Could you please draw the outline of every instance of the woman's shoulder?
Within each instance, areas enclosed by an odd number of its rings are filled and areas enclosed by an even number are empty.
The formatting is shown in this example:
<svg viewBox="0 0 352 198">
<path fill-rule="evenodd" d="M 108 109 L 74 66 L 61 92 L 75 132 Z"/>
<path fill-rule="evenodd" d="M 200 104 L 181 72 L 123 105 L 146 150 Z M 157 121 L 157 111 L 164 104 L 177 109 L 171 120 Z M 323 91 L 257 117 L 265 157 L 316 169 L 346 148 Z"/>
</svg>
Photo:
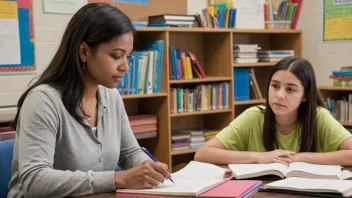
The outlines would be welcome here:
<svg viewBox="0 0 352 198">
<path fill-rule="evenodd" d="M 48 84 L 41 84 L 32 89 L 28 94 L 29 95 L 31 95 L 32 97 L 36 97 L 43 98 L 41 97 L 46 96 L 50 98 L 61 98 L 61 92 L 57 89 L 53 87 Z"/>
</svg>

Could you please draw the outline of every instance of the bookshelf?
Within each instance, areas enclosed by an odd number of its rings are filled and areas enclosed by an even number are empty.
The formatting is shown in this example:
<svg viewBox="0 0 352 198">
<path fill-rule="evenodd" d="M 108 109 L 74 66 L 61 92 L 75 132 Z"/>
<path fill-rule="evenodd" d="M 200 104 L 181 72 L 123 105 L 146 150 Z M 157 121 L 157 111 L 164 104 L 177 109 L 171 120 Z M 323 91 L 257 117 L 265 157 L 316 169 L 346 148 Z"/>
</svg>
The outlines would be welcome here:
<svg viewBox="0 0 352 198">
<path fill-rule="evenodd" d="M 332 98 L 333 99 L 338 100 L 344 97 L 348 100 L 348 95 L 351 94 L 352 94 L 352 87 L 334 86 L 318 86 L 319 91 L 322 98 L 325 99 L 328 97 Z M 345 127 L 352 127 L 352 122 L 339 122 Z"/>
<path fill-rule="evenodd" d="M 184 28 L 162 27 L 158 28 L 138 27 L 136 33 L 136 39 L 135 43 L 154 40 L 164 40 L 164 50 L 161 93 L 157 94 L 143 95 L 127 95 L 123 96 L 127 114 L 141 114 L 145 113 L 156 114 L 158 118 L 158 137 L 149 139 L 139 140 L 140 145 L 147 147 L 152 154 L 160 161 L 167 164 L 172 172 L 172 167 L 182 163 L 186 163 L 192 160 L 197 149 L 190 149 L 173 151 L 171 148 L 171 137 L 172 131 L 184 129 L 203 128 L 214 130 L 220 130 L 227 126 L 234 118 L 247 108 L 253 105 L 264 103 L 265 99 L 259 100 L 255 99 L 254 95 L 247 101 L 234 101 L 233 72 L 233 68 L 248 67 L 253 67 L 256 73 L 256 77 L 262 93 L 265 98 L 265 90 L 269 73 L 271 68 L 275 63 L 271 62 L 267 62 L 251 64 L 233 64 L 233 44 L 257 44 L 265 50 L 295 50 L 296 56 L 301 56 L 302 34 L 300 30 L 248 30 L 205 28 Z M 228 97 L 229 107 L 225 109 L 209 110 L 171 114 L 170 89 L 176 87 L 186 87 L 192 85 L 214 83 L 220 82 L 228 82 L 229 86 Z M 207 75 L 207 78 L 200 78 L 185 80 L 170 80 L 169 74 L 170 62 L 169 46 L 173 46 L 185 52 L 190 51 L 195 55 Z"/>
</svg>

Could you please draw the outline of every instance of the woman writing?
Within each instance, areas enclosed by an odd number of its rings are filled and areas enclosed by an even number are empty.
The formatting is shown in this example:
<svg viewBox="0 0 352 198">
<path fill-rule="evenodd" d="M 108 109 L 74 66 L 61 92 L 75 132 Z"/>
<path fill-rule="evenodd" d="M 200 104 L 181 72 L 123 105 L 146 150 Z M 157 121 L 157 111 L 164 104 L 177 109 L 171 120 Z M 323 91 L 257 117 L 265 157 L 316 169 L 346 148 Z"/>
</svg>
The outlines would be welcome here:
<svg viewBox="0 0 352 198">
<path fill-rule="evenodd" d="M 64 197 L 114 191 L 118 188 L 150 188 L 159 184 L 166 178 L 171 179 L 165 164 L 152 162 L 141 150 L 131 130 L 122 99 L 115 88 L 128 70 L 128 59 L 133 47 L 133 36 L 134 30 L 129 18 L 115 7 L 100 2 L 83 6 L 71 19 L 63 36 L 62 41 L 52 61 L 40 77 L 20 98 L 18 104 L 18 112 L 15 119 L 16 137 L 12 167 L 12 178 L 9 185 L 10 189 L 8 197 Z M 126 171 L 113 172 L 117 164 Z"/>
<path fill-rule="evenodd" d="M 217 164 L 228 164 L 239 163 L 243 164 L 252 163 L 274 163 L 272 162 L 287 164 L 294 161 L 305 162 L 319 164 L 335 164 L 352 166 L 352 139 L 351 135 L 324 107 L 324 105 L 318 93 L 314 71 L 310 63 L 305 59 L 294 57 L 288 57 L 278 62 L 272 69 L 267 88 L 267 98 L 265 106 L 257 106 L 249 108 L 240 115 L 218 134 L 202 146 L 197 152 L 195 156 L 195 160 Z"/>
</svg>

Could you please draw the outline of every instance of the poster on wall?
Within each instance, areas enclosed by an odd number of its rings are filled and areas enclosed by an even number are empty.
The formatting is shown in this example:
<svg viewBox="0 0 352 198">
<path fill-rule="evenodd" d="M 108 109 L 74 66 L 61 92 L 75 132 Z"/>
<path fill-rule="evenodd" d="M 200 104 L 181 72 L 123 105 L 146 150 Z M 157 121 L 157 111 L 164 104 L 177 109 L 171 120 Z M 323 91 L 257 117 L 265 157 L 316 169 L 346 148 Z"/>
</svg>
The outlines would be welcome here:
<svg viewBox="0 0 352 198">
<path fill-rule="evenodd" d="M 352 40 L 352 0 L 324 0 L 323 7 L 323 41 L 335 41 Z"/>
<path fill-rule="evenodd" d="M 7 74 L 15 72 L 34 71 L 35 69 L 34 42 L 33 22 L 32 7 L 32 0 L 1 0 L 0 3 L 0 74 Z"/>
</svg>

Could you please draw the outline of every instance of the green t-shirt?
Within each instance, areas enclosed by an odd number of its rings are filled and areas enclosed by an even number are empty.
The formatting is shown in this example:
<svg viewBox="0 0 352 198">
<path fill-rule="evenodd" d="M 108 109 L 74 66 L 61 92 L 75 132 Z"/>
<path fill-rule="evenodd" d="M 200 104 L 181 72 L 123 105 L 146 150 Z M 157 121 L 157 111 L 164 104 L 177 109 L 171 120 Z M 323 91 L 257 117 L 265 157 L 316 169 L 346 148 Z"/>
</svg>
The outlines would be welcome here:
<svg viewBox="0 0 352 198">
<path fill-rule="evenodd" d="M 244 151 L 265 152 L 262 136 L 264 123 L 264 113 L 256 106 L 247 109 L 218 134 L 216 136 L 225 146 L 229 150 Z M 342 142 L 346 139 L 351 136 L 351 133 L 344 128 L 330 113 L 329 111 L 319 106 L 317 109 L 317 152 L 327 152 L 336 151 Z M 302 131 L 302 127 L 300 124 L 290 135 L 283 135 L 277 131 L 277 138 L 279 149 L 286 150 L 290 150 L 294 152 L 299 152 L 300 145 L 299 138 Z"/>
</svg>

